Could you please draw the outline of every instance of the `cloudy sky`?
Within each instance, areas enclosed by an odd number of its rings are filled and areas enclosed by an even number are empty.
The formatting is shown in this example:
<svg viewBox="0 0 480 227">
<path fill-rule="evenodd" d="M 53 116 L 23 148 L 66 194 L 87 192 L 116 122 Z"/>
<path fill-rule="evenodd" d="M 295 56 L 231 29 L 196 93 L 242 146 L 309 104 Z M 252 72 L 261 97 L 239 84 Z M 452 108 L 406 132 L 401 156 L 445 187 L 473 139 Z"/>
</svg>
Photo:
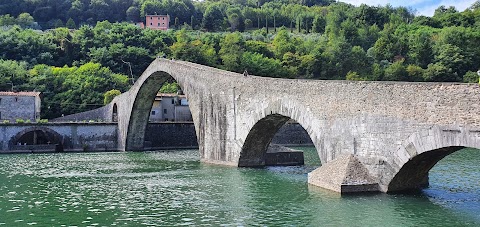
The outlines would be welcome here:
<svg viewBox="0 0 480 227">
<path fill-rule="evenodd" d="M 455 6 L 457 10 L 462 11 L 471 6 L 476 0 L 338 0 L 340 1 L 352 4 L 357 6 L 363 3 L 374 6 L 382 5 L 386 5 L 388 3 L 395 7 L 398 6 L 403 6 L 410 7 L 417 10 L 417 13 L 420 15 L 433 16 L 434 10 L 442 5 L 449 6 Z"/>
</svg>

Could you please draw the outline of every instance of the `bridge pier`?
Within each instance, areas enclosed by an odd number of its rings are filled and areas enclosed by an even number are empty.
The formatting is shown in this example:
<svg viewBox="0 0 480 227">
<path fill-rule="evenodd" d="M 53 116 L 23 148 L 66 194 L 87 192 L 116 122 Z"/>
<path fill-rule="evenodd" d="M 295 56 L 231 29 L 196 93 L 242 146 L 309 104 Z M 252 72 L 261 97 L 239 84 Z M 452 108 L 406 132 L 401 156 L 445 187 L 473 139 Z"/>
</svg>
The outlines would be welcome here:
<svg viewBox="0 0 480 227">
<path fill-rule="evenodd" d="M 378 182 L 375 178 L 371 176 L 367 168 L 354 155 L 351 154 L 347 155 L 343 155 L 321 166 L 308 174 L 308 183 L 320 187 L 344 194 L 345 193 L 368 192 L 375 192 L 379 191 Z"/>
</svg>

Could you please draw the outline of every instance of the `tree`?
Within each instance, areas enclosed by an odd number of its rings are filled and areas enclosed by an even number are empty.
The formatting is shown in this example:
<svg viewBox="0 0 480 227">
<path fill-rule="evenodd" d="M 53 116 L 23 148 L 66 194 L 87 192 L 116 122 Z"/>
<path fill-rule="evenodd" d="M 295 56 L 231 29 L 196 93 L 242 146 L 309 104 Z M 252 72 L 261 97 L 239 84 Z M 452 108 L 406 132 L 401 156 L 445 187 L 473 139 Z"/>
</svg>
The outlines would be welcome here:
<svg viewBox="0 0 480 227">
<path fill-rule="evenodd" d="M 75 29 L 76 27 L 76 25 L 73 19 L 71 18 L 69 18 L 66 24 L 66 27 L 70 29 Z"/>
<path fill-rule="evenodd" d="M 456 76 L 452 77 L 452 75 L 449 71 L 447 67 L 446 67 L 440 63 L 431 63 L 433 64 L 429 64 L 427 69 L 425 70 L 424 75 L 424 79 L 425 81 L 434 82 L 438 82 L 445 81 L 449 82 L 453 81 L 457 81 L 457 80 Z"/>
<path fill-rule="evenodd" d="M 423 70 L 420 66 L 414 65 L 408 65 L 406 69 L 408 76 L 407 80 L 410 81 L 423 81 L 424 69 Z"/>
<path fill-rule="evenodd" d="M 5 91 L 21 91 L 22 86 L 27 83 L 28 79 L 28 75 L 27 66 L 26 62 L 20 62 L 9 60 L 0 60 L 0 90 Z"/>
<path fill-rule="evenodd" d="M 248 52 L 244 52 L 241 57 L 241 61 L 244 68 L 251 74 L 259 76 L 281 77 L 285 77 L 289 76 L 287 70 L 283 68 L 281 62 L 278 60 L 264 57 L 262 54 Z"/>
<path fill-rule="evenodd" d="M 435 63 L 438 63 L 446 67 L 448 71 L 452 76 L 449 80 L 457 81 L 461 81 L 461 75 L 463 75 L 469 70 L 466 66 L 470 63 L 470 59 L 466 58 L 462 50 L 458 47 L 454 45 L 449 44 L 445 44 L 437 47 L 436 52 L 434 59 Z"/>
<path fill-rule="evenodd" d="M 479 76 L 477 73 L 478 72 L 468 71 L 463 77 L 463 82 L 468 83 L 480 83 Z"/>
<path fill-rule="evenodd" d="M 111 89 L 113 90 L 110 90 L 104 93 L 104 102 L 103 100 L 104 105 L 106 105 L 110 103 L 115 97 L 121 94 L 120 90 L 115 89 Z"/>
<path fill-rule="evenodd" d="M 349 71 L 346 76 L 346 80 L 359 81 L 364 81 L 367 79 L 365 78 L 361 77 L 358 73 L 353 71 Z"/>
<path fill-rule="evenodd" d="M 210 31 L 221 30 L 223 21 L 223 16 L 222 12 L 218 6 L 213 4 L 210 4 L 205 11 L 202 22 L 202 27 Z"/>
<path fill-rule="evenodd" d="M 133 22 L 137 22 L 141 21 L 140 16 L 140 9 L 138 7 L 134 6 L 130 6 L 127 10 L 126 13 L 126 17 L 127 21 Z"/>
<path fill-rule="evenodd" d="M 238 31 L 236 30 L 243 32 L 245 29 L 245 22 L 241 12 L 240 8 L 236 7 L 229 7 L 226 12 L 229 24 L 230 24 L 231 31 Z"/>
<path fill-rule="evenodd" d="M 407 76 L 407 71 L 404 65 L 403 66 L 404 61 L 402 60 L 400 61 L 395 62 L 386 68 L 384 74 L 383 80 L 390 81 L 404 81 L 409 78 Z"/>
<path fill-rule="evenodd" d="M 178 84 L 176 82 L 172 82 L 172 83 L 165 82 L 162 86 L 159 91 L 161 93 L 177 93 L 177 92 L 179 88 Z"/>
<path fill-rule="evenodd" d="M 8 14 L 4 15 L 0 15 L 0 26 L 11 26 L 16 24 L 16 22 L 15 18 L 11 16 Z"/>
<path fill-rule="evenodd" d="M 433 60 L 433 51 L 431 43 L 431 39 L 430 35 L 426 32 L 419 33 L 415 33 L 409 36 L 409 44 L 408 61 L 414 64 L 418 65 L 423 68 L 426 68 Z"/>
<path fill-rule="evenodd" d="M 272 40 L 273 51 L 276 57 L 280 59 L 283 58 L 284 53 L 290 52 L 294 53 L 295 51 L 295 45 L 290 37 L 290 36 L 289 32 L 285 29 L 281 29 L 276 35 L 273 41 Z"/>
<path fill-rule="evenodd" d="M 316 16 L 313 21 L 312 32 L 319 33 L 324 33 L 325 31 L 326 22 L 324 18 L 320 16 Z"/>
<path fill-rule="evenodd" d="M 244 50 L 245 42 L 242 37 L 240 33 L 236 32 L 227 34 L 220 43 L 221 48 L 219 54 L 223 64 L 223 68 L 230 71 L 240 72 L 244 71 L 241 64 L 241 58 L 243 54 Z"/>
<path fill-rule="evenodd" d="M 217 55 L 215 50 L 210 44 L 204 43 L 200 40 L 191 40 L 187 34 L 184 28 L 176 33 L 177 41 L 170 48 L 171 51 L 174 58 L 206 65 L 212 66 L 216 65 L 217 61 Z"/>
<path fill-rule="evenodd" d="M 24 28 L 29 28 L 33 26 L 34 24 L 34 18 L 28 13 L 22 13 L 16 18 L 18 25 L 19 25 Z"/>
<path fill-rule="evenodd" d="M 55 69 L 53 74 L 60 73 L 65 74 L 61 71 L 67 70 L 70 72 L 65 77 L 62 87 L 65 89 L 57 93 L 59 99 L 62 100 L 60 107 L 65 111 L 64 114 L 69 114 L 76 113 L 92 109 L 97 108 L 103 104 L 105 98 L 104 96 L 104 92 L 112 89 L 117 89 L 121 91 L 125 91 L 128 83 L 128 77 L 119 74 L 115 74 L 107 68 L 103 67 L 99 64 L 92 63 L 88 63 L 79 67 Z"/>
<path fill-rule="evenodd" d="M 62 20 L 58 19 L 56 21 L 55 19 L 54 27 L 57 28 L 64 27 L 64 24 Z"/>
</svg>

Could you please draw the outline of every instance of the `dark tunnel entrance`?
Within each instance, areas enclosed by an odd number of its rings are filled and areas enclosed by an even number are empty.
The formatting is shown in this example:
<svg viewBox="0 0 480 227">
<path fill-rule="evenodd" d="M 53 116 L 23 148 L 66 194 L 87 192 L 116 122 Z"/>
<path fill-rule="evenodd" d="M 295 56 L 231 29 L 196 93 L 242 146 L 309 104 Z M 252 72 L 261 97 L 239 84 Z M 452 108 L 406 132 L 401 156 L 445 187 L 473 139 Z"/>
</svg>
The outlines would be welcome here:
<svg viewBox="0 0 480 227">
<path fill-rule="evenodd" d="M 62 136 L 50 129 L 46 128 L 32 128 L 23 131 L 17 134 L 10 142 L 12 150 L 48 151 L 63 151 L 63 147 Z"/>
</svg>

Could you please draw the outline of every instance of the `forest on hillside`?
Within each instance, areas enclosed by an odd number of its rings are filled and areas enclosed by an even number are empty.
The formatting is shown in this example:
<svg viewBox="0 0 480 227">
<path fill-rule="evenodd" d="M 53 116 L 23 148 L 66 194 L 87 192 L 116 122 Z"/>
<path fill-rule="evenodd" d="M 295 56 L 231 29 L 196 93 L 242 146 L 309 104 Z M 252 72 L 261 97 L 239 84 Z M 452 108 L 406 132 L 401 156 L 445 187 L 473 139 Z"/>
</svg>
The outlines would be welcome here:
<svg viewBox="0 0 480 227">
<path fill-rule="evenodd" d="M 126 91 L 156 56 L 162 56 L 194 62 L 239 73 L 246 69 L 252 75 L 275 77 L 316 79 L 462 82 L 479 83 L 477 72 L 480 65 L 480 0 L 464 11 L 459 13 L 454 7 L 438 7 L 433 17 L 417 16 L 411 9 L 362 5 L 358 7 L 328 0 L 225 1 L 150 0 L 28 0 L 10 1 L 0 0 L 0 90 L 34 90 L 43 92 L 42 118 L 51 118 L 96 108 L 104 104 L 104 93 L 113 90 Z M 171 29 L 166 32 L 135 27 L 130 21 L 140 21 L 148 14 L 168 14 L 172 17 Z"/>
</svg>

